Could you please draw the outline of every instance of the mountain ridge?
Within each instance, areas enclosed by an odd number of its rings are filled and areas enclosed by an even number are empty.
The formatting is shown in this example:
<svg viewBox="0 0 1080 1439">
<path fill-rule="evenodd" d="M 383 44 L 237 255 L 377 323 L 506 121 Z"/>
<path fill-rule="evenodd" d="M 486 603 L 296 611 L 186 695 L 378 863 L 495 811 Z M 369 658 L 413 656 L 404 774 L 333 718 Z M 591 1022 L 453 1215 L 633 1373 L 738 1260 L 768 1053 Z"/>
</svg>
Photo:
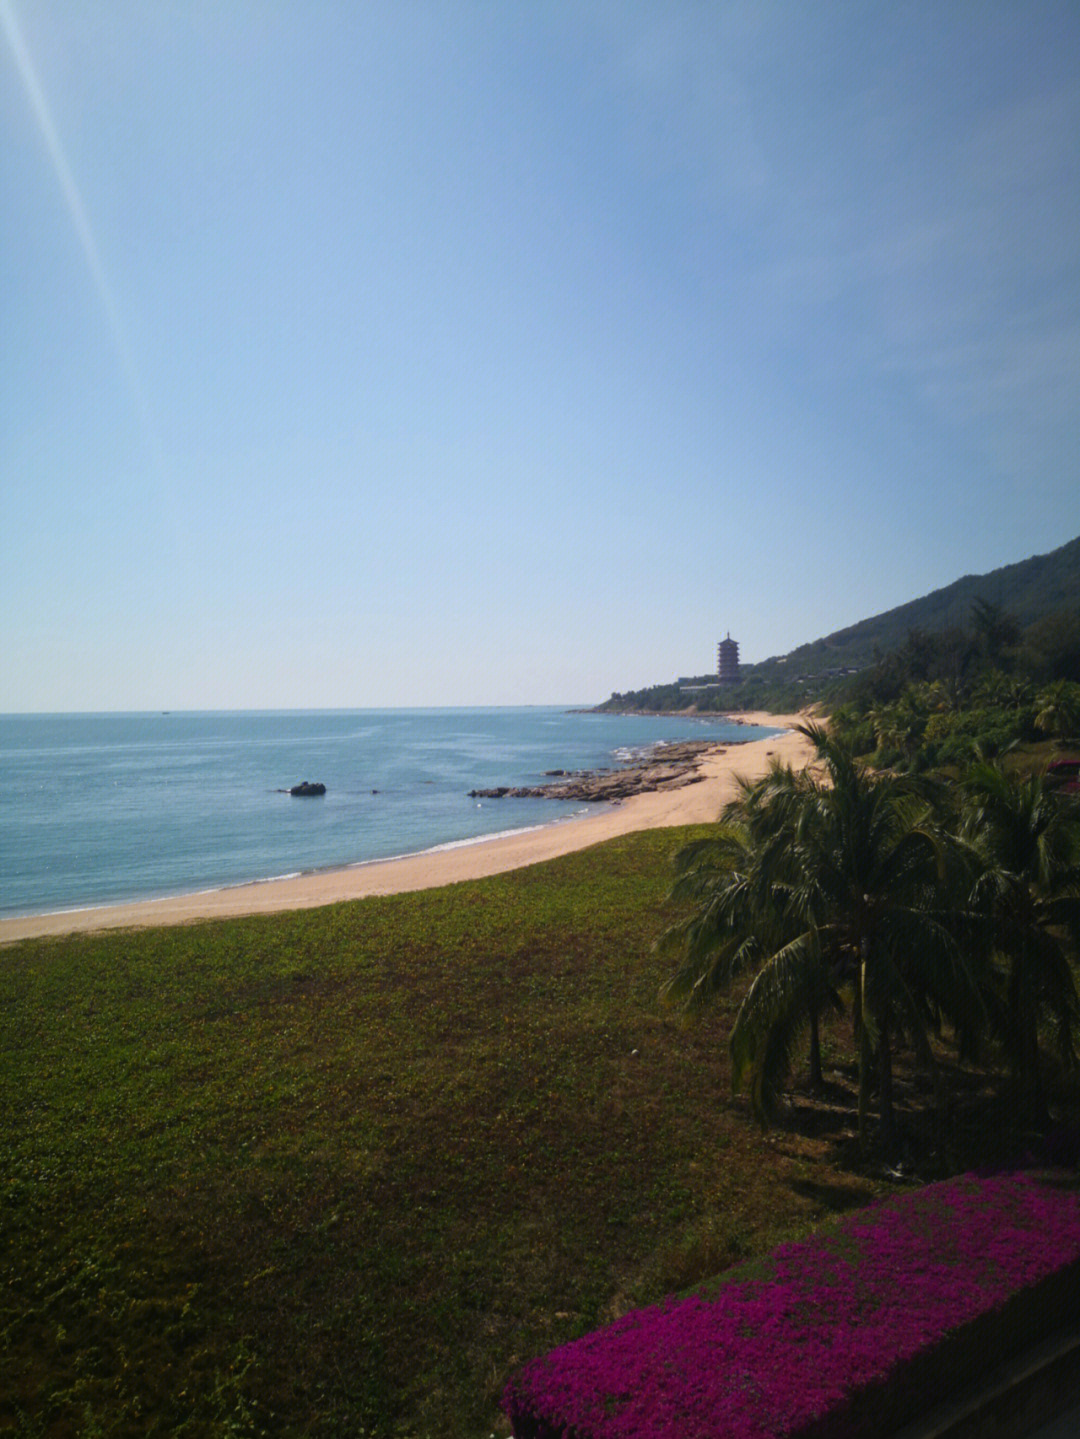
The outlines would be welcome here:
<svg viewBox="0 0 1080 1439">
<path fill-rule="evenodd" d="M 1064 616 L 1064 630 L 1077 633 L 1063 643 L 1074 650 L 1080 634 L 1080 536 L 1051 551 L 1028 557 L 983 574 L 967 574 L 936 590 L 765 660 L 744 663 L 739 683 L 719 685 L 715 673 L 664 683 L 627 693 L 615 693 L 597 709 L 603 711 L 688 709 L 705 712 L 776 707 L 778 712 L 831 691 L 844 675 L 872 668 L 881 658 L 902 648 L 912 634 L 966 633 L 971 627 L 974 601 L 983 601 L 1013 623 L 1021 636 L 1048 621 L 1054 629 L 1053 615 Z"/>
<path fill-rule="evenodd" d="M 981 597 L 1009 615 L 1023 628 L 1057 609 L 1070 609 L 1080 605 L 1080 536 L 1051 551 L 1026 558 L 983 574 L 967 574 L 945 586 L 829 634 L 761 663 L 768 665 L 828 651 L 844 651 L 846 664 L 864 664 L 873 661 L 875 648 L 884 652 L 902 643 L 911 629 L 934 631 L 967 624 L 972 602 Z"/>
</svg>

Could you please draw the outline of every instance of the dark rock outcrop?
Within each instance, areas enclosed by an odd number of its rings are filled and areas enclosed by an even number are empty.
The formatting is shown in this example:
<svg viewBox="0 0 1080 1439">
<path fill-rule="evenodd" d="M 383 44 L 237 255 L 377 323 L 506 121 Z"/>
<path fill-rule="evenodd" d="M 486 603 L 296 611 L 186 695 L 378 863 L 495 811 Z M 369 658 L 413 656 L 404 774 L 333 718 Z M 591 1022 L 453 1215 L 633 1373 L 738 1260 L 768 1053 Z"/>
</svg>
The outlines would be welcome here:
<svg viewBox="0 0 1080 1439">
<path fill-rule="evenodd" d="M 326 795 L 326 787 L 323 783 L 305 781 L 291 787 L 288 792 L 291 796 L 300 797 L 309 797 Z"/>
<path fill-rule="evenodd" d="M 724 747 L 713 741 L 688 741 L 658 747 L 642 757 L 617 770 L 571 774 L 554 782 L 531 786 L 502 786 L 468 791 L 471 798 L 540 798 L 587 802 L 613 802 L 638 794 L 661 790 L 677 789 L 700 781 L 699 762 L 706 754 L 723 751 Z"/>
</svg>

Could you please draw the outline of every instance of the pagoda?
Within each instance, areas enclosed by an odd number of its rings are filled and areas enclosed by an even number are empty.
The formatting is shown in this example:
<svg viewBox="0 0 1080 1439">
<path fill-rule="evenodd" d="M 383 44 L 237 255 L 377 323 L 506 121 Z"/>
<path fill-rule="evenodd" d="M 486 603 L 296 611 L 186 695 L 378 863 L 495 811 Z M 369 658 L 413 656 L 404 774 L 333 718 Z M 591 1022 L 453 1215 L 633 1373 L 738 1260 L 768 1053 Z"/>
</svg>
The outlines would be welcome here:
<svg viewBox="0 0 1080 1439">
<path fill-rule="evenodd" d="M 726 638 L 718 644 L 718 678 L 721 683 L 736 683 L 740 680 L 739 651 L 738 642 L 731 639 L 729 632 Z"/>
</svg>

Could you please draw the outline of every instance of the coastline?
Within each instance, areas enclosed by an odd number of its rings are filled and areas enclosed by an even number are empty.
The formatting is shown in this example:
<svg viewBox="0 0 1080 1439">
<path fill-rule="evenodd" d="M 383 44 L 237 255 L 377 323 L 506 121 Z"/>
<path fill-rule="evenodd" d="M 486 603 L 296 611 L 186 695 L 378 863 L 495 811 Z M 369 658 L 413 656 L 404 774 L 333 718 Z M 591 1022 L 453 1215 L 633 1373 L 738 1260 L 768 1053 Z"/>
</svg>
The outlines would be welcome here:
<svg viewBox="0 0 1080 1439">
<path fill-rule="evenodd" d="M 196 893 L 75 910 L 0 919 L 0 945 L 38 937 L 177 924 L 317 907 L 346 900 L 427 889 L 484 877 L 552 859 L 637 830 L 712 822 L 736 791 L 736 777 L 757 778 L 774 758 L 798 767 L 809 760 L 810 743 L 788 727 L 811 717 L 805 714 L 781 715 L 753 712 L 738 717 L 743 723 L 774 727 L 785 732 L 763 740 L 744 742 L 704 756 L 699 765 L 700 781 L 678 789 L 633 795 L 603 812 L 417 854 Z"/>
</svg>

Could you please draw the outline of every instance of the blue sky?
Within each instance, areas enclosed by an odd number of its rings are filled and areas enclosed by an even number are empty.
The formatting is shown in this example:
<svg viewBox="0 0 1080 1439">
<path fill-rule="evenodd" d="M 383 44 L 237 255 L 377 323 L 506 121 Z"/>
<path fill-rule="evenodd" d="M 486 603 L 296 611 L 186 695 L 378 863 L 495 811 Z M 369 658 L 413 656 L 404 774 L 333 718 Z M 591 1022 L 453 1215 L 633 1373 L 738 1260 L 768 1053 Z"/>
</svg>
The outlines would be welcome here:
<svg viewBox="0 0 1080 1439">
<path fill-rule="evenodd" d="M 0 577 L 4 710 L 576 703 L 713 667 L 717 640 L 730 629 L 747 660 L 763 659 L 954 580 L 1055 548 L 1080 533 L 1080 9 L 1073 0 L 732 4 L 362 0 L 0 0 L 0 454 L 5 555 Z"/>
</svg>

